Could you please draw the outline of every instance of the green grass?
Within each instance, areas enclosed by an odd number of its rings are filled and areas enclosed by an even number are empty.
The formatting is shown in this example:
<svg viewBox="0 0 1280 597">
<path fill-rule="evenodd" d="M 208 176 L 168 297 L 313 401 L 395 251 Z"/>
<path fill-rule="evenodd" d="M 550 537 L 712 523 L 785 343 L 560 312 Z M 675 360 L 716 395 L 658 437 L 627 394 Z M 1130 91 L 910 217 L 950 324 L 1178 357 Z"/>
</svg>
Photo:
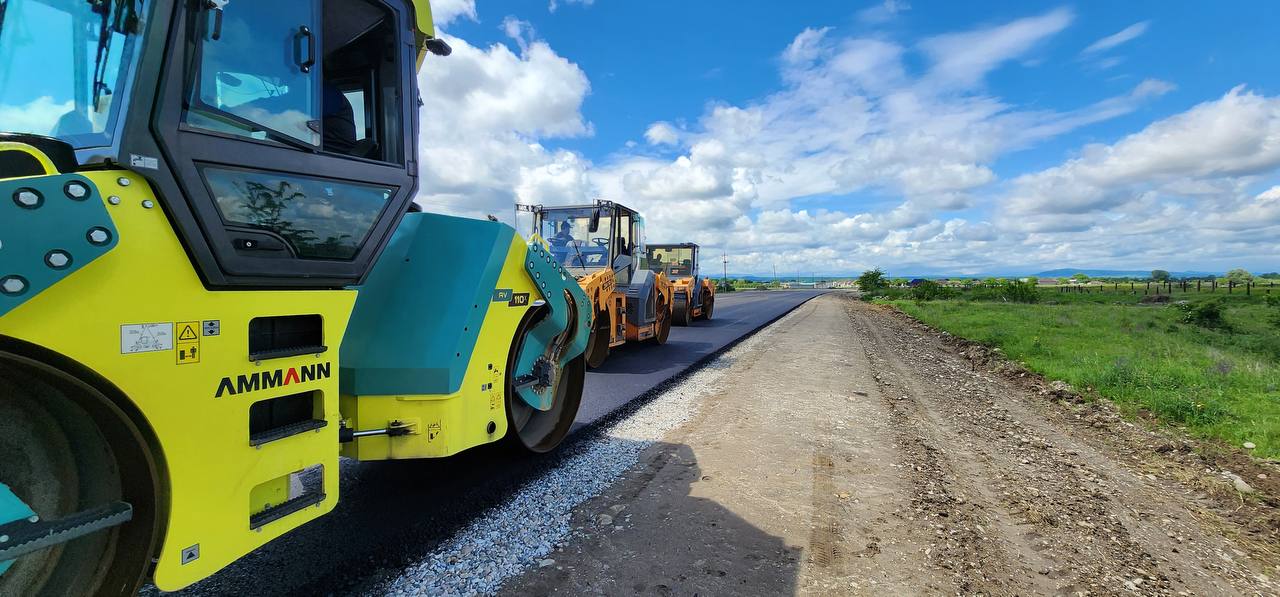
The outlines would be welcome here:
<svg viewBox="0 0 1280 597">
<path fill-rule="evenodd" d="M 1018 304 L 954 300 L 929 302 L 891 301 L 900 309 L 925 322 L 956 335 L 994 347 L 1049 378 L 1063 380 L 1081 389 L 1091 388 L 1132 414 L 1141 408 L 1196 435 L 1223 440 L 1237 446 L 1246 441 L 1257 443 L 1256 456 L 1280 458 L 1280 306 L 1267 306 L 1261 297 L 1234 296 L 1225 302 L 1227 329 L 1209 329 L 1181 322 L 1182 312 L 1175 307 L 1138 305 L 1132 295 L 1062 295 L 1059 304 L 1051 304 L 1058 292 L 1046 292 L 1040 304 Z M 1213 297 L 1192 295 L 1174 295 L 1174 300 L 1202 301 Z"/>
</svg>

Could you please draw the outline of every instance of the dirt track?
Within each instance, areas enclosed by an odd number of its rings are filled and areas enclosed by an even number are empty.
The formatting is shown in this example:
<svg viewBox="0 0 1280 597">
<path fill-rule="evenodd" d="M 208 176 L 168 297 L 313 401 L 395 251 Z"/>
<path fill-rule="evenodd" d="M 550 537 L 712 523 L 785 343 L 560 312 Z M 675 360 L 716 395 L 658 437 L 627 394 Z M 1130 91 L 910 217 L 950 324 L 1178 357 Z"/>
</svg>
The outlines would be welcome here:
<svg viewBox="0 0 1280 597">
<path fill-rule="evenodd" d="M 1280 539 L 1276 471 L 1237 454 L 1123 421 L 1108 407 L 1048 384 L 985 350 L 933 331 L 899 314 L 838 295 L 815 299 L 765 331 L 762 340 L 730 362 L 692 421 L 673 432 L 607 493 L 574 513 L 578 536 L 550 559 L 504 587 L 511 594 L 996 594 L 1280 594 Z M 1238 474 L 1255 492 L 1243 495 L 1224 470 Z"/>
</svg>

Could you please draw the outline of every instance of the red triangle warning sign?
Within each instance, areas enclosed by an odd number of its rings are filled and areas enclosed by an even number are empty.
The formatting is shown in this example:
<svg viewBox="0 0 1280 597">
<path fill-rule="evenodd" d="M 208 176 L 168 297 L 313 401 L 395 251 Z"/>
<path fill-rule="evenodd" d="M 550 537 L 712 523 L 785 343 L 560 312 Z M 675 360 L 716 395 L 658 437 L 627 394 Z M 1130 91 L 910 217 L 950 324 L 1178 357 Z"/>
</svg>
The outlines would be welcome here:
<svg viewBox="0 0 1280 597">
<path fill-rule="evenodd" d="M 182 330 L 178 338 L 180 340 L 199 340 L 193 325 L 184 325 Z"/>
</svg>

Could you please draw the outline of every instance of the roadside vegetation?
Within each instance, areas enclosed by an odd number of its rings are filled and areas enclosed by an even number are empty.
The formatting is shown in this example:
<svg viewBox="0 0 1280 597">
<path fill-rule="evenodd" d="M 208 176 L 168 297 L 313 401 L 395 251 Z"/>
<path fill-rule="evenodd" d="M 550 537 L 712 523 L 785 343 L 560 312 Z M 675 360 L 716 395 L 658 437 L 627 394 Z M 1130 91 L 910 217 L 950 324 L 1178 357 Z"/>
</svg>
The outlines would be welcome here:
<svg viewBox="0 0 1280 597">
<path fill-rule="evenodd" d="M 1087 395 L 1094 393 L 1113 400 L 1131 415 L 1144 411 L 1198 436 L 1219 439 L 1238 446 L 1253 444 L 1256 457 L 1280 458 L 1280 293 L 1243 295 L 1176 293 L 1165 302 L 1154 302 L 1141 292 L 1066 293 L 1024 282 L 1008 281 L 960 289 L 922 280 L 911 288 L 875 287 L 875 272 L 869 272 L 872 292 L 862 285 L 864 297 L 893 305 L 916 318 L 942 330 L 1001 350 L 1010 358 L 1047 377 L 1068 382 Z"/>
</svg>

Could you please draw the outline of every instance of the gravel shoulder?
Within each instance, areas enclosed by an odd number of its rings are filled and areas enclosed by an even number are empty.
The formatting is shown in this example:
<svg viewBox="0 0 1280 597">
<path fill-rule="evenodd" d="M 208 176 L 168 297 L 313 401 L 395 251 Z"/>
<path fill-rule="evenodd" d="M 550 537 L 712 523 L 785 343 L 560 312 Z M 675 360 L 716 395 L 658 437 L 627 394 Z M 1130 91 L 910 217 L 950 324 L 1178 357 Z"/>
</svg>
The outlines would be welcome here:
<svg viewBox="0 0 1280 597">
<path fill-rule="evenodd" d="M 646 447 L 617 481 L 567 514 L 570 534 L 534 567 L 502 585 L 506 594 L 994 594 L 1280 594 L 1280 527 L 1275 468 L 1224 448 L 1199 444 L 1168 431 L 1123 420 L 1105 402 L 1087 400 L 1059 384 L 1050 384 L 985 349 L 932 330 L 890 309 L 831 294 L 812 300 L 742 345 L 700 389 L 681 403 L 689 415 Z"/>
</svg>

